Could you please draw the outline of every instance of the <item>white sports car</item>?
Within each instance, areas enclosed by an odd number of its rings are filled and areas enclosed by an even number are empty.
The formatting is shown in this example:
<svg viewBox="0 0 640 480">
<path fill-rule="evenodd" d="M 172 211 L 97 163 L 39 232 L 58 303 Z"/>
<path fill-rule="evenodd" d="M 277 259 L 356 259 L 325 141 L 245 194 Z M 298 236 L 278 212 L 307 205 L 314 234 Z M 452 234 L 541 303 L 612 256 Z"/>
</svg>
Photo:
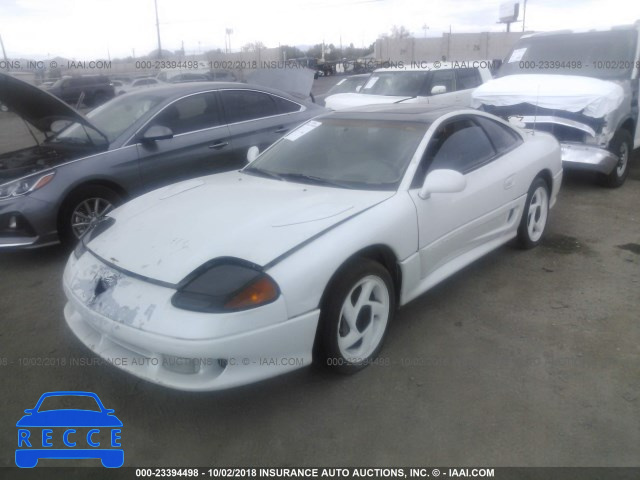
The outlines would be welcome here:
<svg viewBox="0 0 640 480">
<path fill-rule="evenodd" d="M 69 260 L 64 273 L 64 287 L 68 300 L 64 313 L 69 327 L 86 346 L 118 367 L 152 382 L 183 390 L 215 390 L 258 381 L 318 361 L 338 371 L 350 374 L 366 366 L 379 352 L 394 311 L 471 262 L 512 239 L 527 249 L 541 242 L 549 209 L 555 202 L 562 178 L 559 143 L 549 134 L 522 131 L 487 113 L 471 110 L 413 105 L 373 106 L 322 115 L 289 133 L 241 170 L 186 181 L 150 192 L 120 207 L 90 228 Z"/>
</svg>

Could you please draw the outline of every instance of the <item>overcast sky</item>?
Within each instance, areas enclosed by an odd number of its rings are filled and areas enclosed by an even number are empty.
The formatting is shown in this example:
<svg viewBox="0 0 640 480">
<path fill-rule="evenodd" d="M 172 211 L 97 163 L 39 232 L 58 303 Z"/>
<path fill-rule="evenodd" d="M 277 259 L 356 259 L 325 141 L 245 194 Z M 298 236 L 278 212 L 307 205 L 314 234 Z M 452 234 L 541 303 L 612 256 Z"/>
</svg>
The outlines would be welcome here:
<svg viewBox="0 0 640 480">
<path fill-rule="evenodd" d="M 225 46 L 225 28 L 232 28 L 231 48 L 237 50 L 248 42 L 262 41 L 268 48 L 283 45 L 311 45 L 322 42 L 362 47 L 371 43 L 382 33 L 389 32 L 393 25 L 403 25 L 417 37 L 440 36 L 451 27 L 453 32 L 505 31 L 505 26 L 496 24 L 500 5 L 504 0 L 237 0 L 224 1 L 202 0 L 157 0 L 163 49 L 178 50 L 183 43 L 188 54 Z M 145 55 L 157 47 L 154 0 L 0 0 L 0 32 L 9 58 L 30 57 L 42 59 L 60 56 L 77 59 L 120 57 Z M 542 31 L 569 28 L 584 29 L 631 23 L 640 17 L 640 2 L 635 0 L 527 0 L 526 30 Z M 522 23 L 512 24 L 512 30 L 522 30 Z M 520 1 L 521 20 L 524 0 Z"/>
</svg>

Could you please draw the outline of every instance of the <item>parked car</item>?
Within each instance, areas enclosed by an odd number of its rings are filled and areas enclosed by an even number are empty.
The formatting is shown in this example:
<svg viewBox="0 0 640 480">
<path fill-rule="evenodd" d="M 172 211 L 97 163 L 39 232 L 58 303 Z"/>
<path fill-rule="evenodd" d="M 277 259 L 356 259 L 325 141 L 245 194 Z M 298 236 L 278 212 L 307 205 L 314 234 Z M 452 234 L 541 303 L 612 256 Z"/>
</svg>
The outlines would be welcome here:
<svg viewBox="0 0 640 480">
<path fill-rule="evenodd" d="M 325 101 L 327 97 L 340 93 L 354 93 L 359 91 L 370 76 L 370 74 L 360 74 L 356 75 L 351 75 L 341 79 L 324 94 L 314 96 L 314 101 L 320 105 L 325 106 Z"/>
<path fill-rule="evenodd" d="M 559 143 L 550 134 L 528 134 L 485 112 L 414 104 L 364 107 L 320 116 L 289 133 L 240 171 L 208 176 L 155 190 L 116 209 L 87 232 L 66 265 L 63 282 L 68 301 L 64 311 L 68 326 L 86 346 L 104 358 L 130 358 L 116 364 L 136 376 L 169 387 L 186 390 L 215 390 L 265 379 L 310 364 L 312 357 L 336 371 L 352 373 L 370 364 L 379 352 L 396 306 L 405 304 L 481 256 L 515 238 L 524 249 L 537 246 L 544 235 L 549 209 L 556 201 L 562 177 Z M 153 365 L 143 358 L 157 359 Z"/>
<path fill-rule="evenodd" d="M 397 67 L 376 69 L 361 89 L 356 93 L 342 93 L 330 96 L 325 99 L 326 107 L 335 110 L 339 110 L 347 108 L 373 104 L 408 103 L 426 103 L 439 105 L 448 104 L 462 106 L 471 106 L 471 93 L 474 88 L 491 79 L 491 74 L 488 67 L 488 62 L 436 62 L 427 64 L 422 68 Z"/>
<path fill-rule="evenodd" d="M 211 81 L 210 76 L 206 73 L 198 73 L 188 72 L 186 73 L 180 73 L 169 78 L 167 81 L 171 83 L 199 82 L 207 81 Z"/>
<path fill-rule="evenodd" d="M 214 70 L 208 73 L 211 80 L 215 81 L 232 82 L 236 82 L 239 80 L 236 76 L 232 71 L 226 70 Z"/>
<path fill-rule="evenodd" d="M 85 75 L 81 76 L 65 76 L 55 82 L 47 91 L 68 103 L 77 104 L 82 95 L 82 101 L 86 106 L 93 107 L 103 103 L 115 96 L 115 90 L 108 77 L 101 75 Z"/>
<path fill-rule="evenodd" d="M 129 84 L 123 84 L 116 88 L 116 95 L 120 95 L 141 89 L 142 88 L 157 87 L 155 86 L 163 85 L 163 82 L 161 82 L 155 78 L 151 77 L 146 77 L 144 78 L 139 78 L 134 80 Z"/>
<path fill-rule="evenodd" d="M 114 99 L 84 116 L 48 93 L 4 74 L 0 74 L 0 100 L 35 127 L 46 133 L 49 137 L 39 145 L 0 155 L 0 247 L 33 247 L 64 241 L 72 243 L 98 218 L 116 205 L 143 192 L 183 179 L 243 167 L 249 146 L 258 144 L 265 148 L 295 126 L 322 112 L 320 107 L 275 90 L 245 84 L 195 83 L 144 89 Z"/>
<path fill-rule="evenodd" d="M 473 94 L 474 106 L 505 118 L 510 118 L 522 126 L 552 133 L 561 142 L 563 163 L 566 169 L 580 169 L 598 172 L 601 185 L 619 188 L 625 181 L 632 149 L 640 147 L 638 68 L 640 64 L 640 20 L 632 26 L 616 27 L 609 30 L 581 32 L 565 31 L 525 35 L 516 44 L 501 67 L 497 78 L 479 87 Z"/>
</svg>

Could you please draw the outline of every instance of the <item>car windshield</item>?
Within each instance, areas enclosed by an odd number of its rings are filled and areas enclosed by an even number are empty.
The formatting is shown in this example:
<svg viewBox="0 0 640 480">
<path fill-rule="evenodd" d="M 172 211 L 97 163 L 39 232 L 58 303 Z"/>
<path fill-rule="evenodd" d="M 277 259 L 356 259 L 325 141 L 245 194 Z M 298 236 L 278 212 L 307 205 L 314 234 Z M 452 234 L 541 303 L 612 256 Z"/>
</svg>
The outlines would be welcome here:
<svg viewBox="0 0 640 480">
<path fill-rule="evenodd" d="M 521 39 L 507 57 L 500 70 L 498 76 L 535 73 L 542 74 L 557 74 L 586 76 L 604 79 L 614 79 L 629 78 L 634 65 L 634 56 L 636 47 L 635 32 L 631 30 L 614 30 L 610 31 L 542 35 Z"/>
<path fill-rule="evenodd" d="M 341 80 L 332 87 L 328 92 L 328 94 L 346 93 L 357 92 L 357 87 L 363 85 L 368 77 L 364 76 L 365 77 L 348 77 Z"/>
<path fill-rule="evenodd" d="M 312 120 L 283 138 L 244 169 L 246 173 L 276 178 L 280 180 L 333 186 L 343 188 L 373 190 L 395 190 L 399 185 L 406 169 L 419 143 L 424 136 L 428 125 L 415 122 L 328 118 L 319 120 Z"/>
<path fill-rule="evenodd" d="M 419 95 L 427 79 L 428 71 L 399 71 L 397 72 L 374 72 L 360 91 L 360 93 L 367 94 L 391 96 L 407 96 L 414 97 Z"/>
<path fill-rule="evenodd" d="M 107 136 L 110 143 L 117 138 L 163 100 L 162 96 L 151 94 L 141 94 L 139 95 L 119 96 L 89 112 L 86 116 L 94 126 Z M 106 139 L 92 128 L 74 122 L 52 138 L 49 142 L 58 143 L 85 143 L 103 144 Z"/>
<path fill-rule="evenodd" d="M 92 396 L 82 395 L 53 395 L 44 398 L 37 412 L 60 410 L 65 410 L 72 409 L 94 411 L 100 412 L 101 408 Z"/>
</svg>

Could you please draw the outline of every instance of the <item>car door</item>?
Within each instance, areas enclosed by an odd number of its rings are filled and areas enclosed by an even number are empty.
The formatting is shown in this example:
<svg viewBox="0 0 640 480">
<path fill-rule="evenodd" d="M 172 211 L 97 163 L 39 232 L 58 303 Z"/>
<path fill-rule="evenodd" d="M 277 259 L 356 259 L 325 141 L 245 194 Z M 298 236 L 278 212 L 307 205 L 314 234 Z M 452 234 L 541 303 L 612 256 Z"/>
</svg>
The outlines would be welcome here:
<svg viewBox="0 0 640 480">
<path fill-rule="evenodd" d="M 512 188 L 517 174 L 513 159 L 522 140 L 512 137 L 512 145 L 507 149 L 495 145 L 480 124 L 471 115 L 448 121 L 439 127 L 433 135 L 414 179 L 410 193 L 417 210 L 419 234 L 419 247 L 422 279 L 448 272 L 447 265 L 456 261 L 466 264 L 471 257 L 476 257 L 502 243 L 505 237 L 515 230 L 519 216 L 517 195 Z M 433 194 L 424 200 L 418 194 L 426 175 L 436 169 L 450 169 L 458 171 L 464 175 L 467 184 L 462 192 Z"/>
<path fill-rule="evenodd" d="M 475 88 L 482 84 L 482 79 L 477 68 L 461 68 L 455 70 L 456 78 L 456 103 L 462 106 L 471 106 L 471 94 Z"/>
<path fill-rule="evenodd" d="M 428 101 L 430 104 L 443 105 L 456 105 L 463 104 L 459 94 L 456 89 L 455 73 L 453 69 L 439 69 L 431 71 L 430 80 L 426 83 L 427 88 L 425 93 L 428 97 Z"/>
<path fill-rule="evenodd" d="M 257 146 L 261 152 L 302 121 L 295 113 L 303 109 L 300 104 L 266 92 L 247 89 L 227 89 L 219 91 L 221 98 L 226 120 L 229 126 L 230 138 L 234 145 L 234 156 L 238 162 L 245 162 L 248 149 L 252 146 Z"/>
<path fill-rule="evenodd" d="M 139 133 L 136 139 L 139 158 L 139 166 L 142 182 L 148 189 L 190 178 L 239 168 L 243 164 L 236 162 L 231 154 L 232 146 L 228 129 L 223 119 L 216 92 L 210 91 L 186 96 L 168 105 L 151 120 Z M 144 141 L 143 136 L 152 126 L 162 126 L 171 129 L 173 133 L 173 138 L 151 141 Z"/>
</svg>

